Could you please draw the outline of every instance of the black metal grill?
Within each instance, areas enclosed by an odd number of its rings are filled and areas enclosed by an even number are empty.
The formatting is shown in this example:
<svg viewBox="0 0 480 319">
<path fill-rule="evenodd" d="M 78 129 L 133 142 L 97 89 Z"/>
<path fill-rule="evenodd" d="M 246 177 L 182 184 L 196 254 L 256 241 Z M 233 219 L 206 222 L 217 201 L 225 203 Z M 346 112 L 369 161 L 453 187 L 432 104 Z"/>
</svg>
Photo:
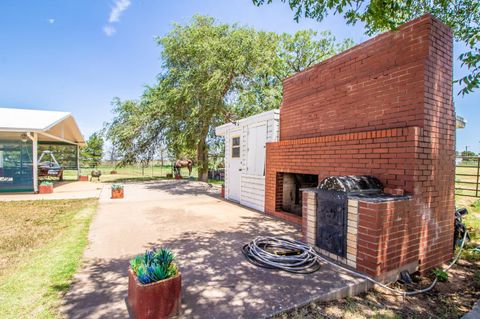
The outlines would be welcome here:
<svg viewBox="0 0 480 319">
<path fill-rule="evenodd" d="M 317 227 L 316 246 L 339 256 L 346 257 L 346 244 L 347 226 L 348 198 L 347 193 L 338 191 L 320 190 L 317 193 L 317 200 L 316 225 Z"/>
<path fill-rule="evenodd" d="M 326 178 L 319 183 L 318 188 L 325 190 L 332 190 L 350 193 L 369 193 L 374 194 L 383 192 L 383 186 L 381 182 L 376 178 L 372 176 L 332 176 Z"/>
<path fill-rule="evenodd" d="M 361 196 L 382 196 L 383 192 L 383 185 L 377 178 L 370 176 L 332 176 L 326 178 L 318 184 L 317 198 L 316 225 L 317 229 L 316 242 L 316 246 L 330 252 L 342 257 L 346 257 L 348 216 L 348 199 L 349 195 Z"/>
</svg>

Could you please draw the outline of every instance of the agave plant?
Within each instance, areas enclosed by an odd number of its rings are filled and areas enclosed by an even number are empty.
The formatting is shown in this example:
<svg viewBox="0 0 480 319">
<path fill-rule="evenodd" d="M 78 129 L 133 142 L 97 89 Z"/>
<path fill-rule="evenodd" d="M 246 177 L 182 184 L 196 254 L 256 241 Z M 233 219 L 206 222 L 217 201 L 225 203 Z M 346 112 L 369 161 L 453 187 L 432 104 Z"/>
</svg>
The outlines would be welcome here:
<svg viewBox="0 0 480 319">
<path fill-rule="evenodd" d="M 130 260 L 130 266 L 140 283 L 146 284 L 166 279 L 174 276 L 178 274 L 178 268 L 174 262 L 175 257 L 171 250 L 164 248 L 156 249 L 158 248 L 153 248 L 147 251 L 143 254 L 137 256 Z"/>
<path fill-rule="evenodd" d="M 123 185 L 119 184 L 113 184 L 111 187 L 112 190 L 116 190 L 123 189 L 124 187 Z"/>
</svg>

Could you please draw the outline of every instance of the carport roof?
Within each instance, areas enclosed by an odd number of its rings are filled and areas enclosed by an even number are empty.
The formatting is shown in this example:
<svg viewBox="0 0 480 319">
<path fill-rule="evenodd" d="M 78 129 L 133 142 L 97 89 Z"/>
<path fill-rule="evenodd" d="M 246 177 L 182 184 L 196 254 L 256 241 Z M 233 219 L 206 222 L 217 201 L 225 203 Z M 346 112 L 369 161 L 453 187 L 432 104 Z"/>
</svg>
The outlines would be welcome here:
<svg viewBox="0 0 480 319">
<path fill-rule="evenodd" d="M 26 109 L 6 108 L 0 108 L 0 132 L 35 132 L 40 134 L 39 140 L 44 141 L 57 141 L 73 144 L 84 145 L 85 141 L 75 120 L 70 112 L 64 112 Z"/>
</svg>

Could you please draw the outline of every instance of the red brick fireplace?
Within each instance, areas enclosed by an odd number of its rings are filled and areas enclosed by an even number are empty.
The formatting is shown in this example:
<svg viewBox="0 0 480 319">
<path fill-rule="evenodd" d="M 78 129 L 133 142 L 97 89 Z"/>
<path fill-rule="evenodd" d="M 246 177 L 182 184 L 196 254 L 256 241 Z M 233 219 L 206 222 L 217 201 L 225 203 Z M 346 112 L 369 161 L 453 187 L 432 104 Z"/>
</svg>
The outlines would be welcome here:
<svg viewBox="0 0 480 319">
<path fill-rule="evenodd" d="M 284 184 L 284 177 L 299 174 L 318 177 L 318 181 L 333 175 L 369 175 L 377 177 L 387 188 L 402 189 L 410 196 L 399 200 L 373 203 L 362 200 L 349 200 L 348 216 L 347 255 L 341 258 L 325 251 L 328 256 L 370 275 L 381 276 L 403 268 L 417 268 L 424 271 L 450 259 L 452 254 L 454 196 L 455 117 L 452 99 L 452 34 L 449 28 L 430 15 L 426 15 L 402 26 L 396 31 L 383 34 L 291 77 L 284 81 L 284 97 L 280 112 L 280 142 L 267 143 L 265 212 L 301 225 L 304 238 L 311 243 L 315 241 L 314 216 L 310 213 L 315 206 L 315 192 L 305 190 L 299 195 L 295 186 Z M 291 213 L 282 209 L 289 206 L 284 196 L 303 203 L 301 213 Z"/>
</svg>

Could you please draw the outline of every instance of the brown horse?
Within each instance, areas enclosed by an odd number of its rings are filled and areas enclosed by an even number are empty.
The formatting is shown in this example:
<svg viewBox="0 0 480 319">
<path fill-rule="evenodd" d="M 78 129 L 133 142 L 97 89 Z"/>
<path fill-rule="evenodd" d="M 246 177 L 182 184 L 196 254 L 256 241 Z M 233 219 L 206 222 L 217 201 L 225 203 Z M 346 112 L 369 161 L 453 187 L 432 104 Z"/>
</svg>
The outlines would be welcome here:
<svg viewBox="0 0 480 319">
<path fill-rule="evenodd" d="M 187 167 L 189 171 L 189 176 L 191 176 L 193 164 L 193 161 L 188 159 L 183 159 L 181 160 L 177 160 L 173 165 L 173 170 L 176 175 L 181 175 L 180 172 L 181 168 Z"/>
</svg>

